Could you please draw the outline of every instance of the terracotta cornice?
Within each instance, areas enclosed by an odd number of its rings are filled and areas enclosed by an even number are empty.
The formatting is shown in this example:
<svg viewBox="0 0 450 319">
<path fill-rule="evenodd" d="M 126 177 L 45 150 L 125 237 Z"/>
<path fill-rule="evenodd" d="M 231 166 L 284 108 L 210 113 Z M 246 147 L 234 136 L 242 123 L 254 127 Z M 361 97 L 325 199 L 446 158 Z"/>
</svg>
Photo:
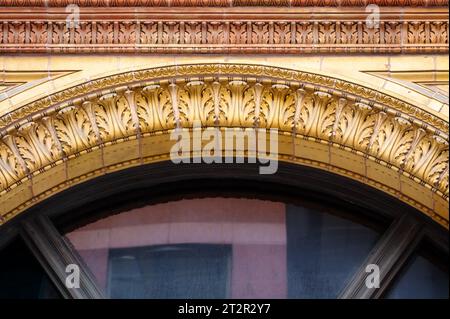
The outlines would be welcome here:
<svg viewBox="0 0 450 319">
<path fill-rule="evenodd" d="M 381 6 L 429 6 L 448 6 L 448 0 L 0 0 L 0 6 L 35 7 L 43 6 L 48 7 L 60 7 L 74 4 L 85 7 L 113 7 L 140 6 L 163 7 L 233 7 L 260 6 L 275 7 L 273 6 L 290 7 L 319 6 L 331 6 L 335 7 L 354 6 L 366 6 L 370 4 L 375 4 Z"/>
<path fill-rule="evenodd" d="M 19 8 L 0 8 L 0 53 L 155 53 L 159 54 L 198 53 L 240 54 L 245 53 L 277 54 L 320 53 L 448 53 L 448 32 L 449 28 L 447 8 L 407 8 L 381 7 L 379 28 L 373 28 L 366 22 L 367 14 L 364 8 L 280 8 L 188 8 L 176 11 L 166 8 L 81 8 L 79 23 L 76 28 L 68 28 L 66 8 L 30 8 L 24 11 Z"/>
</svg>

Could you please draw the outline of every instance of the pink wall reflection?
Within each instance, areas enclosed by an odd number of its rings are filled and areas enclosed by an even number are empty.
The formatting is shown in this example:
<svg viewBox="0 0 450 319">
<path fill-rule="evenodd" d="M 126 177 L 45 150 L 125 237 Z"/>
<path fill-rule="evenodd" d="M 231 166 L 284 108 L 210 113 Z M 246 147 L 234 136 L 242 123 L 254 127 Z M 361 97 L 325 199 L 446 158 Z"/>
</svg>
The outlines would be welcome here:
<svg viewBox="0 0 450 319">
<path fill-rule="evenodd" d="M 233 253 L 231 291 L 231 298 L 287 298 L 286 261 L 286 242 L 285 207 L 284 203 L 272 202 L 253 199 L 210 198 L 178 201 L 139 208 L 103 219 L 83 227 L 66 235 L 91 269 L 101 285 L 106 288 L 107 278 L 108 249 L 166 244 L 195 243 L 231 244 Z"/>
</svg>

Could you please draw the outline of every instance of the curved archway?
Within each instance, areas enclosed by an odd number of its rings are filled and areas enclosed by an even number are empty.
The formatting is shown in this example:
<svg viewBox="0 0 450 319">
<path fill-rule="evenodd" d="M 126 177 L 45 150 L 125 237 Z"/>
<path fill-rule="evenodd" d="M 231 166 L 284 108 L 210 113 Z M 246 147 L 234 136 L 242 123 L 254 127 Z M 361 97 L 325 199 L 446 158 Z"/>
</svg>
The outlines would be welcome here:
<svg viewBox="0 0 450 319">
<path fill-rule="evenodd" d="M 36 203 L 76 184 L 121 169 L 169 159 L 171 146 L 170 133 L 177 128 L 191 130 L 194 122 L 201 122 L 203 127 L 218 127 L 278 129 L 278 160 L 313 167 L 351 178 L 392 195 L 421 211 L 448 229 L 448 122 L 415 106 L 367 87 L 317 74 L 257 65 L 219 64 L 202 64 L 163 67 L 124 73 L 92 81 L 63 91 L 15 110 L 0 119 L 0 193 L 3 204 L 0 211 L 0 223 L 4 223 Z"/>
</svg>

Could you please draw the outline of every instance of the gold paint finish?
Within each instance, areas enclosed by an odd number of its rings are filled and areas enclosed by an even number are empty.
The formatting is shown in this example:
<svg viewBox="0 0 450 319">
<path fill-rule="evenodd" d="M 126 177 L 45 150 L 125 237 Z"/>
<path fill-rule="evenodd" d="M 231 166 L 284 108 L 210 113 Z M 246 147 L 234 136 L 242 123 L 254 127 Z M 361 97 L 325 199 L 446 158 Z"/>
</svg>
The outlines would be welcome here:
<svg viewBox="0 0 450 319">
<path fill-rule="evenodd" d="M 326 170 L 360 181 L 394 196 L 425 213 L 448 228 L 448 137 L 446 133 L 448 123 L 407 103 L 355 84 L 319 75 L 269 67 L 245 65 L 203 65 L 178 66 L 176 75 L 172 67 L 158 68 L 117 75 L 93 81 L 58 93 L 45 99 L 34 102 L 3 117 L 0 128 L 0 197 L 2 204 L 0 208 L 1 224 L 38 202 L 73 185 L 103 174 L 142 164 L 168 160 L 170 149 L 174 142 L 169 139 L 169 132 L 177 127 L 192 128 L 194 121 L 199 121 L 205 127 L 255 127 L 279 129 L 279 159 Z"/>
</svg>

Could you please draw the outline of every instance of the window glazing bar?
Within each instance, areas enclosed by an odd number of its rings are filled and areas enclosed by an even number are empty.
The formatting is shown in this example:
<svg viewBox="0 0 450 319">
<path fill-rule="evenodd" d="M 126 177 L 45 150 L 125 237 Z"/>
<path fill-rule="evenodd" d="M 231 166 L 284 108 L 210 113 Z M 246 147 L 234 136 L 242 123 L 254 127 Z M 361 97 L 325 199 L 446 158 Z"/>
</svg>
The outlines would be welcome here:
<svg viewBox="0 0 450 319">
<path fill-rule="evenodd" d="M 81 258 L 71 245 L 58 231 L 46 216 L 39 216 L 34 219 L 30 219 L 24 222 L 21 232 L 26 243 L 35 255 L 47 273 L 58 289 L 65 298 L 82 299 L 99 299 L 104 298 L 103 292 L 98 286 L 92 274 Z M 79 286 L 77 283 L 77 274 L 79 274 Z M 69 284 L 65 284 L 67 279 Z"/>
<path fill-rule="evenodd" d="M 350 281 L 338 298 L 343 299 L 368 299 L 379 298 L 390 284 L 392 280 L 405 263 L 420 241 L 422 237 L 422 224 L 409 214 L 405 214 L 394 221 L 375 246 L 369 255 Z M 372 283 L 366 284 L 366 278 L 375 274 L 373 267 L 367 265 L 374 265 L 378 267 L 379 271 L 379 288 L 373 287 Z"/>
</svg>

